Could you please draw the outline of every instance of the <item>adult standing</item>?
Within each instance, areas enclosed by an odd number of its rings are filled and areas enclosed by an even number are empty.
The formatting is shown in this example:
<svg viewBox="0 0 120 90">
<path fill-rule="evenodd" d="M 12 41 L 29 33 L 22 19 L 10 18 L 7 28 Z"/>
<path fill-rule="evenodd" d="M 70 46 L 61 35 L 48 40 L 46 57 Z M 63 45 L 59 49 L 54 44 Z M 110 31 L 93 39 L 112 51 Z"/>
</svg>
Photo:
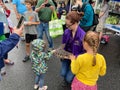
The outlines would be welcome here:
<svg viewBox="0 0 120 90">
<path fill-rule="evenodd" d="M 93 8 L 95 5 L 95 1 L 91 0 L 89 0 L 89 2 L 92 6 Z"/>
<path fill-rule="evenodd" d="M 24 5 L 24 0 L 12 0 L 13 6 L 17 19 L 20 19 L 20 16 L 24 14 L 23 13 L 27 10 L 25 4 Z"/>
<path fill-rule="evenodd" d="M 25 0 L 12 0 L 13 6 L 16 16 L 18 20 L 20 19 L 21 15 L 23 15 L 26 11 L 27 10 L 25 4 Z M 23 40 L 25 40 L 25 35 L 24 34 L 26 33 L 23 33 L 22 37 L 21 35 L 21 40 L 25 41 Z"/>
<path fill-rule="evenodd" d="M 80 21 L 80 26 L 86 33 L 89 29 L 90 31 L 90 29 L 93 25 L 93 20 L 94 14 L 92 6 L 87 2 L 84 2 L 87 0 L 83 0 L 83 3 L 82 0 L 75 0 L 75 4 L 77 5 L 81 5 L 79 6 L 83 9 L 84 15 L 83 17 Z"/>
<path fill-rule="evenodd" d="M 4 33 L 0 35 L 0 41 L 2 41 L 9 37 L 10 33 L 9 24 L 8 23 L 8 19 L 7 19 L 10 15 L 11 12 L 10 11 L 5 5 L 2 1 L 3 0 L 0 0 L 0 23 L 1 21 L 4 25 Z M 8 55 L 7 53 L 4 57 L 5 60 L 4 60 L 6 64 L 13 65 L 14 63 L 14 62 L 8 59 Z"/>
<path fill-rule="evenodd" d="M 84 37 L 85 33 L 80 27 L 79 25 L 79 21 L 80 21 L 83 15 L 83 12 L 73 11 L 72 11 L 68 13 L 66 17 L 66 27 L 69 29 L 66 29 L 63 35 L 62 43 L 64 50 L 69 52 L 76 56 L 78 56 L 80 54 L 84 53 L 84 51 L 82 41 Z M 69 84 L 67 83 L 71 83 L 74 77 L 74 76 L 71 71 L 70 66 L 71 61 L 68 59 L 62 59 L 61 61 L 62 65 L 61 70 L 61 75 L 64 79 L 64 82 L 62 86 L 65 86 Z"/>
<path fill-rule="evenodd" d="M 7 39 L 1 42 L 0 43 L 0 73 L 1 71 L 1 70 L 4 66 L 4 60 L 3 59 L 5 54 L 9 52 L 9 51 L 15 47 L 19 40 L 21 33 L 22 35 L 23 30 L 23 26 L 21 27 L 19 28 L 21 29 L 18 29 L 14 28 L 12 36 L 11 34 L 10 37 Z M 1 72 L 0 74 L 0 81 L 1 79 Z M 0 29 L 1 30 L 2 30 L 1 26 Z"/>
<path fill-rule="evenodd" d="M 38 29 L 38 37 L 41 39 L 43 39 L 43 33 L 44 31 L 47 38 L 49 45 L 49 49 L 50 51 L 53 47 L 53 42 L 49 32 L 49 22 L 51 19 L 52 12 L 55 10 L 54 4 L 53 4 L 52 0 L 39 0 L 36 6 L 36 7 L 35 11 L 38 12 L 38 16 L 40 20 L 41 23 L 39 24 Z"/>
<path fill-rule="evenodd" d="M 105 22 L 109 14 L 109 3 L 108 5 L 109 0 L 104 0 L 104 2 L 101 9 L 99 16 L 99 23 L 96 29 L 96 30 L 99 34 L 99 38 L 101 39 L 102 35 Z"/>
</svg>

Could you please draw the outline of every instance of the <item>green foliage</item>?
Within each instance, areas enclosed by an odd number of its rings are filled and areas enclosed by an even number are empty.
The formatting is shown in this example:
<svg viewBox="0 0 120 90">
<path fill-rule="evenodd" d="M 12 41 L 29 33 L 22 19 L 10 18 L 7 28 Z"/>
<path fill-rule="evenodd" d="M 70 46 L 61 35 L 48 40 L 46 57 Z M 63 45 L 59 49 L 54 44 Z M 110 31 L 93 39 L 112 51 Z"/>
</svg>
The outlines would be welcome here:
<svg viewBox="0 0 120 90">
<path fill-rule="evenodd" d="M 106 19 L 106 23 L 109 24 L 118 24 L 119 20 L 118 16 L 110 16 Z"/>
</svg>

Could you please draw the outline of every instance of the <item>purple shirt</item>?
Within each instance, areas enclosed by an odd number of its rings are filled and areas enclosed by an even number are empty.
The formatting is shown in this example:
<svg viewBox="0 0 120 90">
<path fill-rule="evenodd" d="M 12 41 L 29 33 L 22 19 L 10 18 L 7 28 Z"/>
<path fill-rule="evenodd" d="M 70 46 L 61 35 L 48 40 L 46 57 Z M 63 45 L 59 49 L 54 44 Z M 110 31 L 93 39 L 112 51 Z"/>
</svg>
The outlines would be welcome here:
<svg viewBox="0 0 120 90">
<path fill-rule="evenodd" d="M 76 33 L 73 39 L 72 35 L 72 31 L 68 29 L 66 29 L 63 35 L 62 44 L 65 44 L 65 49 L 64 47 L 65 50 L 70 52 L 76 56 L 78 56 L 80 54 L 84 53 L 85 51 L 83 48 L 83 42 L 82 42 L 85 35 L 85 32 L 78 26 Z"/>
</svg>

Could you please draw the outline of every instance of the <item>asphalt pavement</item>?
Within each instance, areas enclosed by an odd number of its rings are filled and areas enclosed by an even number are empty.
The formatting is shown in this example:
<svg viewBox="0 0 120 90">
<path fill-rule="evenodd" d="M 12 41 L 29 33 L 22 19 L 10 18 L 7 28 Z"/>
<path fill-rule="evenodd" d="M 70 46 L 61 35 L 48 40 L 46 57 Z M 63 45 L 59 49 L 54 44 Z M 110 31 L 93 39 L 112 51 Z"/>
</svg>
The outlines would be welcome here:
<svg viewBox="0 0 120 90">
<path fill-rule="evenodd" d="M 3 79 L 0 83 L 0 90 L 35 90 L 33 89 L 34 83 L 34 77 L 35 77 L 33 72 L 31 68 L 31 62 L 29 61 L 25 63 L 22 62 L 23 59 L 25 55 L 25 42 L 21 41 L 20 41 L 18 45 L 18 48 L 15 47 L 12 51 L 9 52 L 9 59 L 13 60 L 15 63 L 15 65 L 13 66 L 6 66 L 6 70 L 7 74 L 3 77 Z M 98 90 L 120 90 L 120 64 L 119 66 L 120 58 L 120 36 L 110 35 L 110 40 L 108 44 L 104 45 L 100 45 L 99 52 L 100 53 L 104 55 L 106 59 L 107 65 L 107 73 L 104 77 L 100 77 L 98 81 Z M 48 62 L 47 60 L 48 66 L 49 68 L 47 74 L 46 72 L 45 80 L 45 84 L 48 85 L 48 90 L 70 90 L 70 87 L 63 87 L 61 86 L 63 78 L 60 76 L 60 70 L 61 64 L 59 58 L 56 58 L 54 55 Z M 7 4 L 7 5 L 12 11 L 11 19 L 16 26 L 17 23 L 17 19 L 16 21 L 15 15 L 13 11 L 12 5 L 11 4 Z M 57 37 L 59 38 L 53 39 L 55 47 L 55 48 L 59 46 L 61 43 L 61 37 Z"/>
</svg>

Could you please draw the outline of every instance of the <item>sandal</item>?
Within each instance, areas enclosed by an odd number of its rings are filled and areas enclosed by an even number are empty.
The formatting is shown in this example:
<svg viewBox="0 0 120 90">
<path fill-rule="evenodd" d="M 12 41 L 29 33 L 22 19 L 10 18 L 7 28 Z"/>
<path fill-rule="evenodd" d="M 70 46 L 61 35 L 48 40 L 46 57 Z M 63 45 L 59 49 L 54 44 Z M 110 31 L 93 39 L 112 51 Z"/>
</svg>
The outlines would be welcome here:
<svg viewBox="0 0 120 90">
<path fill-rule="evenodd" d="M 10 65 L 14 65 L 14 62 L 8 59 L 7 58 L 4 62 L 6 63 L 4 64 Z"/>
<path fill-rule="evenodd" d="M 5 70 L 4 72 L 1 72 L 1 76 L 7 75 L 6 74 Z"/>
</svg>

